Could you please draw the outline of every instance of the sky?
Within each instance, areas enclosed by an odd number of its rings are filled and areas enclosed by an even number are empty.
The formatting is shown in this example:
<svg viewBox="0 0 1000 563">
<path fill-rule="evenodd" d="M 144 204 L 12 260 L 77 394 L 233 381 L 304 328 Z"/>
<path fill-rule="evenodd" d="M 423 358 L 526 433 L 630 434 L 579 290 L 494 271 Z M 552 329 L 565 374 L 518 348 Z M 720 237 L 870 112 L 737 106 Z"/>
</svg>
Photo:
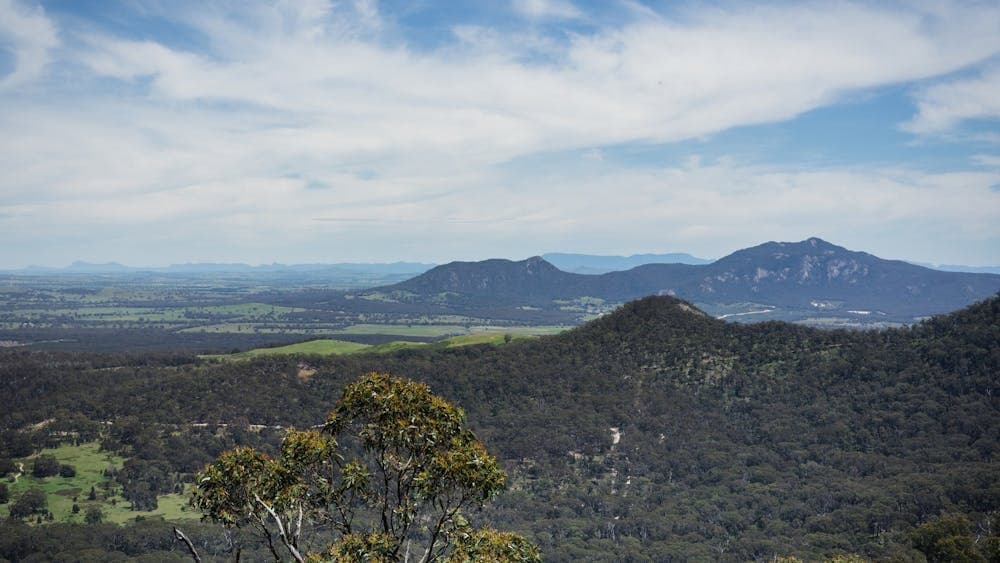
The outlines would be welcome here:
<svg viewBox="0 0 1000 563">
<path fill-rule="evenodd" d="M 615 254 L 682 252 L 713 259 L 766 241 L 799 241 L 813 236 L 880 256 L 939 264 L 1000 265 L 1000 2 L 901 1 L 897 2 L 695 2 L 648 0 L 377 1 L 0 0 L 0 268 L 114 261 L 137 267 L 193 262 L 304 263 L 480 260 L 493 257 L 519 259 L 548 252 Z"/>
</svg>

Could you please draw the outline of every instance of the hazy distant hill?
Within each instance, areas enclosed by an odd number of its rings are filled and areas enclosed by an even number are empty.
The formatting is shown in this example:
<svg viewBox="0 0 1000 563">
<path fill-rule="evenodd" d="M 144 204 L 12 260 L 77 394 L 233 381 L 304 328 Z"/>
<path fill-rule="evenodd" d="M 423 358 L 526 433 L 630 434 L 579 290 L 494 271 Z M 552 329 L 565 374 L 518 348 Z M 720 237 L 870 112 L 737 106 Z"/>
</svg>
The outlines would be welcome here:
<svg viewBox="0 0 1000 563">
<path fill-rule="evenodd" d="M 434 264 L 407 262 L 384 263 L 280 264 L 276 263 L 272 264 L 250 265 L 242 263 L 194 263 L 174 264 L 163 267 L 129 267 L 116 262 L 102 263 L 92 263 L 76 261 L 68 266 L 60 268 L 37 266 L 31 266 L 17 270 L 6 270 L 13 273 L 114 273 L 118 274 L 135 273 L 173 273 L 196 274 L 241 273 L 249 274 L 258 273 L 310 273 L 337 272 L 387 274 L 417 274 L 432 268 Z"/>
<path fill-rule="evenodd" d="M 935 264 L 916 262 L 911 262 L 913 264 L 930 268 L 943 271 L 955 272 L 978 273 L 985 273 L 1000 274 L 1000 266 L 973 266 L 946 264 Z"/>
<path fill-rule="evenodd" d="M 896 260 L 884 260 L 863 252 L 851 251 L 816 238 L 794 243 L 772 242 L 741 250 L 709 264 L 648 264 L 624 271 L 593 275 L 564 272 L 538 256 L 523 261 L 491 260 L 480 262 L 456 262 L 440 266 L 412 279 L 376 290 L 414 302 L 430 300 L 456 305 L 551 306 L 556 301 L 588 297 L 620 302 L 655 294 L 670 294 L 692 301 L 719 315 L 735 304 L 762 314 L 754 319 L 846 316 L 859 322 L 890 321 L 908 322 L 920 317 L 952 311 L 1000 291 L 1000 275 L 938 271 Z"/>
<path fill-rule="evenodd" d="M 627 256 L 611 256 L 565 253 L 547 253 L 542 255 L 542 258 L 563 271 L 584 274 L 600 274 L 615 271 L 622 271 L 634 268 L 638 266 L 657 263 L 668 264 L 678 263 L 687 264 L 707 264 L 711 261 L 683 253 L 655 254 L 639 254 Z"/>
</svg>

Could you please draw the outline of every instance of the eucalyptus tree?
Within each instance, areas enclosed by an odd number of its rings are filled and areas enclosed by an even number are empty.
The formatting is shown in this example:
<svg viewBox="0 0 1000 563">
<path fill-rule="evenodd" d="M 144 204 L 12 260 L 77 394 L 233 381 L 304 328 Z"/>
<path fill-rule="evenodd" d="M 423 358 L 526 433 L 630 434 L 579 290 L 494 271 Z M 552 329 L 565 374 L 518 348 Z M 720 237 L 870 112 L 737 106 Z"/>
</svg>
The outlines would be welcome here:
<svg viewBox="0 0 1000 563">
<path fill-rule="evenodd" d="M 506 478 L 498 462 L 466 426 L 464 411 L 432 393 L 426 385 L 386 374 L 371 373 L 346 386 L 326 421 L 309 429 L 288 431 L 275 458 L 245 446 L 226 452 L 199 474 L 193 501 L 209 518 L 227 526 L 253 530 L 262 537 L 276 560 L 315 561 L 466 561 L 484 558 L 501 561 L 539 561 L 537 548 L 518 534 L 471 526 L 462 511 L 483 506 L 503 490 Z M 324 532 L 334 540 L 318 552 L 303 537 L 311 532 Z M 193 546 L 178 529 L 176 537 L 185 541 L 197 560 Z"/>
</svg>

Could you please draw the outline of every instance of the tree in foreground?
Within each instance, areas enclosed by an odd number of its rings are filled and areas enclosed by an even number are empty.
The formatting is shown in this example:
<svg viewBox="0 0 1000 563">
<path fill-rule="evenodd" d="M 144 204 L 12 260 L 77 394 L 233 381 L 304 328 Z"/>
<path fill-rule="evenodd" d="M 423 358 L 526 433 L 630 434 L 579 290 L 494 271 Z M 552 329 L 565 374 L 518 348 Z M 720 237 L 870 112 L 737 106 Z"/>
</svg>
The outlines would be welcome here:
<svg viewBox="0 0 1000 563">
<path fill-rule="evenodd" d="M 464 411 L 430 392 L 428 386 L 386 374 L 371 373 L 346 386 L 341 397 L 323 424 L 308 430 L 288 430 L 276 459 L 245 446 L 225 453 L 199 475 L 192 502 L 210 518 L 230 527 L 247 528 L 261 535 L 276 560 L 317 561 L 539 561 L 537 548 L 518 534 L 471 526 L 461 511 L 484 506 L 503 489 L 506 478 L 497 461 L 466 427 Z M 335 539 L 325 549 L 311 552 L 303 533 L 324 530 Z"/>
</svg>

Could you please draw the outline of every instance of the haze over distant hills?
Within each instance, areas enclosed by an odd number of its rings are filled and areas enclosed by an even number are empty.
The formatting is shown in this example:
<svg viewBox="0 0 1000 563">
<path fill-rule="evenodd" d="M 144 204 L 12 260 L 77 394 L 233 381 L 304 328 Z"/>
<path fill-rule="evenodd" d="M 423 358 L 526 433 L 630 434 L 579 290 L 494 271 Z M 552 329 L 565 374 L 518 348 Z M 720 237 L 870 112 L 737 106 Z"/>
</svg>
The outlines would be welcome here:
<svg viewBox="0 0 1000 563">
<path fill-rule="evenodd" d="M 242 263 L 214 263 L 210 262 L 173 264 L 166 266 L 129 266 L 116 262 L 95 263 L 77 260 L 65 267 L 31 265 L 24 268 L 0 270 L 5 273 L 42 274 L 75 273 L 110 274 L 145 273 L 171 273 L 194 274 L 237 273 L 315 272 L 342 270 L 354 273 L 395 274 L 420 274 L 438 265 L 433 263 L 399 261 L 390 263 L 369 262 L 284 264 L 278 263 L 254 265 Z M 702 265 L 711 264 L 712 260 L 697 257 L 687 253 L 643 254 L 634 254 L 626 256 L 552 252 L 544 254 L 540 257 L 562 271 L 581 274 L 601 274 L 616 271 L 624 271 L 648 264 L 679 264 Z M 1000 266 L 973 266 L 907 261 L 912 264 L 930 269 L 953 272 L 1000 274 Z"/>
<path fill-rule="evenodd" d="M 250 265 L 242 263 L 188 263 L 157 267 L 129 267 L 116 262 L 98 263 L 91 263 L 83 261 L 76 261 L 69 265 L 61 268 L 38 266 L 31 266 L 17 270 L 7 270 L 7 272 L 30 273 L 184 273 L 188 274 L 235 273 L 315 272 L 341 271 L 392 274 L 417 274 L 432 268 L 434 264 L 410 262 L 378 263 L 350 263 L 272 264 Z"/>
<path fill-rule="evenodd" d="M 1000 274 L 1000 266 L 973 266 L 946 264 L 935 264 L 916 262 L 911 262 L 913 264 L 937 270 L 955 272 L 978 273 L 985 273 Z"/>
<path fill-rule="evenodd" d="M 374 290 L 408 302 L 432 301 L 462 307 L 492 305 L 548 307 L 561 301 L 587 298 L 621 302 L 648 295 L 667 294 L 690 300 L 719 316 L 763 315 L 753 319 L 780 318 L 803 321 L 812 318 L 846 317 L 864 324 L 884 321 L 911 322 L 922 317 L 952 311 L 995 294 L 1000 288 L 1000 275 L 938 271 L 897 260 L 885 260 L 864 252 L 851 251 L 815 237 L 797 243 L 771 242 L 736 252 L 709 264 L 649 264 L 593 276 L 562 271 L 539 256 L 518 262 L 497 259 L 478 262 L 455 262 L 431 269 L 413 279 Z"/>
</svg>

